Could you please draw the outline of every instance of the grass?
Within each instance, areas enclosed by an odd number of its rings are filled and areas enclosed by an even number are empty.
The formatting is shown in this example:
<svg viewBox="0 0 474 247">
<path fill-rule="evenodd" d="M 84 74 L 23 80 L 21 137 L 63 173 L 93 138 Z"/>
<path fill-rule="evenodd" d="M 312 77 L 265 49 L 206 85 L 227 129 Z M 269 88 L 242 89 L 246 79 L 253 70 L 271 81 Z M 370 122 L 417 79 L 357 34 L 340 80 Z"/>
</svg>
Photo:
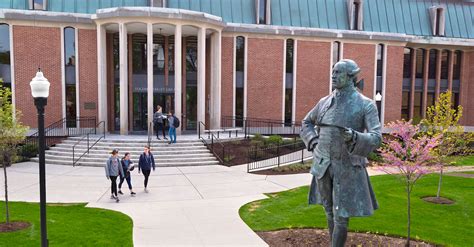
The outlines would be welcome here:
<svg viewBox="0 0 474 247">
<path fill-rule="evenodd" d="M 130 217 L 124 214 L 117 212 L 103 209 L 91 208 L 86 208 L 84 204 L 52 204 L 47 206 L 47 223 L 48 239 L 51 246 L 133 246 L 132 233 L 133 223 Z M 20 231 L 8 233 L 0 233 L 0 246 L 40 246 L 40 224 L 39 203 L 9 202 L 11 221 L 27 221 L 31 223 L 31 227 Z M 0 200 L 0 205 L 1 213 L 0 222 L 5 222 L 5 203 Z"/>
<path fill-rule="evenodd" d="M 448 157 L 446 163 L 449 164 L 457 166 L 474 166 L 474 155 L 468 155 L 464 156 L 454 156 Z"/>
<path fill-rule="evenodd" d="M 427 241 L 450 246 L 473 246 L 474 240 L 472 233 L 474 229 L 474 179 L 466 178 L 445 176 L 443 180 L 442 195 L 457 202 L 452 205 L 439 205 L 426 202 L 419 198 L 435 195 L 437 189 L 438 175 L 427 175 L 419 180 L 412 193 L 412 218 L 411 237 Z M 264 231 L 293 228 L 326 228 L 326 222 L 323 208 L 319 205 L 307 205 L 308 185 L 287 191 L 268 195 L 270 198 L 249 203 L 240 208 L 239 212 L 242 219 L 255 231 Z M 350 231 L 369 232 L 406 237 L 407 216 L 406 195 L 402 183 L 395 176 L 384 175 L 370 178 L 379 203 L 380 209 L 376 210 L 374 216 L 361 218 L 350 218 Z"/>
</svg>

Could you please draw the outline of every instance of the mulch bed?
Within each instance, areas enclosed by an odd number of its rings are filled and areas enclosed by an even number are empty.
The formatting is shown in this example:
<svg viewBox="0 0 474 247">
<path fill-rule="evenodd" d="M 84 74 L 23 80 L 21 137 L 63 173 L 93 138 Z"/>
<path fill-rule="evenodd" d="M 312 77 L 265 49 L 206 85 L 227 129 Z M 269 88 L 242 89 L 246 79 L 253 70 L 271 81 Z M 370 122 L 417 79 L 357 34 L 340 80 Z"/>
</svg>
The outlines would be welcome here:
<svg viewBox="0 0 474 247">
<path fill-rule="evenodd" d="M 330 246 L 329 238 L 329 234 L 327 230 L 315 229 L 292 229 L 288 230 L 284 230 L 263 232 L 256 232 L 270 247 L 285 247 L 296 246 L 300 247 L 325 246 Z M 388 236 L 364 233 L 357 233 L 349 232 L 345 247 L 372 246 L 405 246 L 406 240 L 405 238 L 393 237 Z M 414 241 L 412 239 L 410 246 L 427 247 L 432 247 L 438 245 L 429 244 L 424 242 Z"/>
<path fill-rule="evenodd" d="M 0 223 L 0 233 L 5 232 L 12 232 L 22 230 L 27 228 L 31 226 L 31 223 L 27 222 L 19 221 L 14 221 L 16 222 L 11 222 L 8 224 L 4 223 L 6 222 Z"/>
<path fill-rule="evenodd" d="M 278 171 L 271 169 L 266 169 L 268 170 L 263 170 L 251 172 L 252 174 L 263 175 L 289 175 L 296 174 L 309 173 L 310 169 L 294 170 L 290 171 L 286 171 L 282 172 L 283 171 Z"/>
<path fill-rule="evenodd" d="M 447 198 L 442 197 L 436 198 L 438 197 L 426 197 L 422 198 L 424 201 L 436 204 L 453 204 L 456 202 Z"/>
</svg>

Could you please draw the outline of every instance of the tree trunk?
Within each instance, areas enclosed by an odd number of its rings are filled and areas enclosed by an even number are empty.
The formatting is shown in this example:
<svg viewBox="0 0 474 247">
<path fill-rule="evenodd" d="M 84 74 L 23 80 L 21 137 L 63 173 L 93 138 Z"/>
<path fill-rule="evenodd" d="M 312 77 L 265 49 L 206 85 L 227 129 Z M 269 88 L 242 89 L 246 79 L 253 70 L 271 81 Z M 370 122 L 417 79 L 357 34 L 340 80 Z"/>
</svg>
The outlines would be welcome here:
<svg viewBox="0 0 474 247">
<path fill-rule="evenodd" d="M 410 245 L 410 234 L 411 218 L 410 197 L 411 191 L 409 185 L 407 187 L 407 217 L 408 220 L 407 225 L 407 238 L 406 247 L 409 247 Z"/>
<path fill-rule="evenodd" d="M 436 198 L 437 197 L 439 200 L 440 196 L 441 186 L 442 182 L 443 170 L 444 166 L 441 166 L 440 174 L 439 179 L 437 194 Z"/>
<path fill-rule="evenodd" d="M 9 162 L 10 160 L 8 156 L 9 155 L 4 155 L 3 160 L 4 175 L 5 183 L 5 198 L 6 216 L 6 223 L 8 224 L 10 223 L 10 219 L 8 203 L 8 191 L 7 174 L 7 164 L 8 166 L 10 162 Z"/>
</svg>

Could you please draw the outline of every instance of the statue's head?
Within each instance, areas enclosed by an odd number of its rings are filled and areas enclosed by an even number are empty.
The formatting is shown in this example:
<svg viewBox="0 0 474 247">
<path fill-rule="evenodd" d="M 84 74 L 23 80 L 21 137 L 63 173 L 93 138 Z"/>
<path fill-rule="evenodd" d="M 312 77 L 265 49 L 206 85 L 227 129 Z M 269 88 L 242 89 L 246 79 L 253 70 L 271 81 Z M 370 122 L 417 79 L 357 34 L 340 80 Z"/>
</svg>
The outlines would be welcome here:
<svg viewBox="0 0 474 247">
<path fill-rule="evenodd" d="M 349 86 L 353 86 L 356 84 L 357 80 L 357 76 L 360 71 L 360 69 L 356 63 L 352 60 L 348 59 L 343 59 L 335 64 L 333 68 L 332 77 L 332 84 L 333 88 L 341 89 Z"/>
</svg>

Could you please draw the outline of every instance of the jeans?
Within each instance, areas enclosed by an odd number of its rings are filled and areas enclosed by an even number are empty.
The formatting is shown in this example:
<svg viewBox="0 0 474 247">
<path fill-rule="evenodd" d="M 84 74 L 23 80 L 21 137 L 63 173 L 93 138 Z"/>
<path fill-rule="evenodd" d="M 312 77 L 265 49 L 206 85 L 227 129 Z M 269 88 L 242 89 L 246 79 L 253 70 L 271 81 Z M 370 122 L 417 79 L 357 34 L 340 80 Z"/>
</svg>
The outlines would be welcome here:
<svg viewBox="0 0 474 247">
<path fill-rule="evenodd" d="M 131 181 L 131 177 L 130 175 L 126 177 L 122 177 L 121 175 L 120 179 L 119 186 L 118 184 L 119 190 L 121 190 L 122 185 L 125 180 L 127 181 L 128 187 L 131 191 L 132 189 Z"/>
<path fill-rule="evenodd" d="M 145 180 L 144 178 L 144 187 L 147 188 L 148 180 L 149 176 L 151 172 L 151 170 L 142 170 Z"/>
<path fill-rule="evenodd" d="M 168 134 L 170 137 L 170 142 L 172 143 L 176 143 L 176 128 L 170 126 L 169 128 L 169 132 Z"/>
<path fill-rule="evenodd" d="M 117 176 L 109 176 L 109 177 L 111 181 L 111 194 L 117 196 L 117 186 L 116 179 L 117 181 Z"/>
</svg>

